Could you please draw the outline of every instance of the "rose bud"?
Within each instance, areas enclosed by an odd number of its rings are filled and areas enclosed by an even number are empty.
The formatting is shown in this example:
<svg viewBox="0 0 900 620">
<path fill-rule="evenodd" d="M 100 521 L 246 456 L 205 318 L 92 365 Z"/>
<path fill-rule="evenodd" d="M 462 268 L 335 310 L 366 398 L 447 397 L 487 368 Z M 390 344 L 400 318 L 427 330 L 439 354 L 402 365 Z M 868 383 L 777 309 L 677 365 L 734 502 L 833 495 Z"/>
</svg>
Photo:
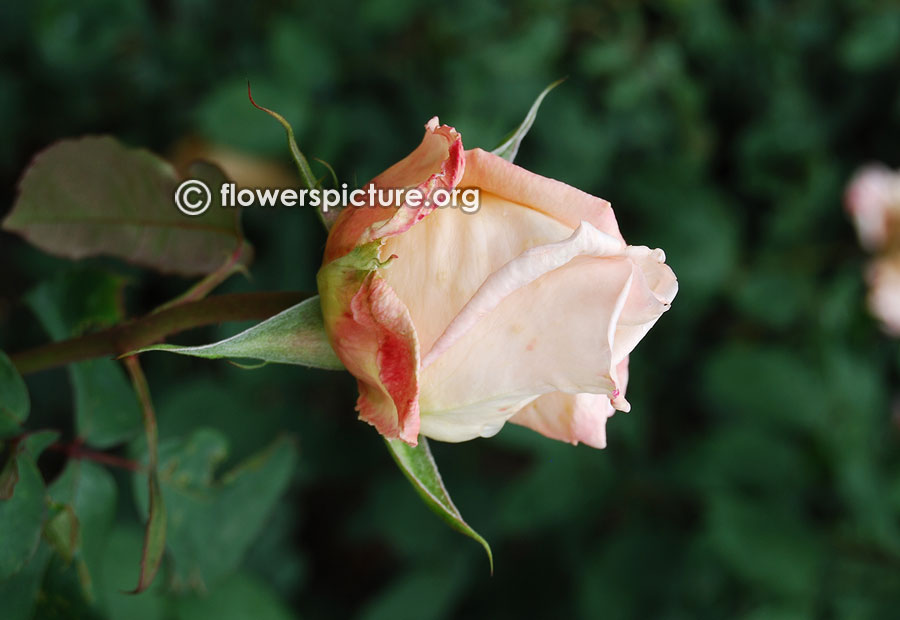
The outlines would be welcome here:
<svg viewBox="0 0 900 620">
<path fill-rule="evenodd" d="M 418 434 L 452 443 L 496 434 L 507 420 L 525 425 L 551 438 L 605 447 L 605 421 L 616 410 L 629 410 L 625 395 L 628 354 L 673 301 L 678 283 L 661 250 L 625 244 L 609 203 L 557 181 L 539 176 L 480 149 L 464 151 L 459 133 L 432 118 L 419 148 L 372 180 L 366 188 L 417 188 L 427 196 L 436 189 L 471 188 L 479 191 L 480 209 L 470 214 L 457 207 L 411 206 L 345 208 L 330 231 L 318 283 L 326 331 L 337 355 L 359 382 L 359 417 L 375 426 L 382 435 L 416 445 Z"/>
</svg>

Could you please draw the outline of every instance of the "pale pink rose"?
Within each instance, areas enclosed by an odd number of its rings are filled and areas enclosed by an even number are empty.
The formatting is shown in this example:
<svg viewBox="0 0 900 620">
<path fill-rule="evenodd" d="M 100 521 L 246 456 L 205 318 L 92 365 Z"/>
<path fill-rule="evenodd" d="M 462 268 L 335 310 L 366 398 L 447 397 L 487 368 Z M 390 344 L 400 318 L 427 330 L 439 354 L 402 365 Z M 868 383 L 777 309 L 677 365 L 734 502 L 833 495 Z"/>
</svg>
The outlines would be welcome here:
<svg viewBox="0 0 900 620">
<path fill-rule="evenodd" d="M 673 301 L 678 283 L 661 250 L 625 245 L 609 203 L 557 181 L 541 177 L 480 149 L 464 151 L 458 132 L 431 119 L 419 148 L 370 182 L 380 188 L 479 188 L 481 201 L 476 214 L 449 207 L 346 208 L 331 231 L 318 281 L 326 330 L 338 356 L 359 382 L 359 415 L 387 438 L 399 438 L 415 446 L 419 434 L 444 441 L 460 441 L 496 434 L 507 420 L 526 425 L 551 438 L 600 447 L 605 446 L 605 421 L 616 410 L 630 409 L 624 397 L 629 353 Z"/>
<path fill-rule="evenodd" d="M 888 245 L 900 245 L 900 172 L 895 172 L 880 164 L 870 164 L 856 173 L 852 179 L 846 192 L 845 201 L 847 209 L 853 218 L 861 244 L 869 251 L 876 251 Z"/>
<path fill-rule="evenodd" d="M 891 335 L 900 337 L 900 251 L 875 260 L 868 266 L 867 277 L 869 285 L 869 294 L 868 301 L 871 312 L 882 322 L 884 330 Z"/>
</svg>

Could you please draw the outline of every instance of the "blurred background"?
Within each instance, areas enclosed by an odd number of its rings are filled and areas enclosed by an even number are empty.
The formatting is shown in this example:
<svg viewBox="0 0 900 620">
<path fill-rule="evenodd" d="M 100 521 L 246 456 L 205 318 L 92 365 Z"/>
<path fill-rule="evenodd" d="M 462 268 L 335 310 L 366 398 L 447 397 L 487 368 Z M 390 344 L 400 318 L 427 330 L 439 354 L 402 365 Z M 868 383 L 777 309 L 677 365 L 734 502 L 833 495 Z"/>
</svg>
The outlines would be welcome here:
<svg viewBox="0 0 900 620">
<path fill-rule="evenodd" d="M 287 433 L 296 438 L 297 456 L 286 489 L 250 536 L 248 551 L 227 574 L 177 584 L 167 564 L 152 590 L 137 597 L 120 594 L 136 583 L 141 531 L 130 474 L 115 470 L 114 518 L 104 533 L 93 603 L 82 598 L 61 567 L 40 580 L 36 617 L 183 618 L 324 618 L 405 619 L 550 617 L 605 618 L 891 618 L 900 604 L 900 345 L 883 335 L 865 307 L 864 255 L 842 206 L 845 183 L 857 167 L 872 160 L 900 166 L 900 7 L 891 1 L 560 1 L 416 3 L 409 0 L 219 3 L 208 0 L 160 0 L 148 2 L 41 0 L 0 6 L 0 217 L 13 205 L 18 178 L 34 154 L 62 137 L 107 133 L 182 163 L 205 153 L 246 184 L 295 183 L 282 128 L 247 102 L 248 78 L 257 101 L 289 119 L 306 154 L 329 161 L 342 181 L 360 185 L 414 148 L 432 114 L 461 131 L 465 146 L 491 148 L 521 120 L 537 93 L 560 76 L 569 79 L 548 96 L 516 163 L 612 201 L 628 242 L 664 248 L 681 284 L 677 301 L 631 356 L 630 412 L 610 419 L 606 450 L 557 443 L 510 424 L 493 439 L 432 445 L 446 484 L 467 521 L 492 543 L 497 567 L 492 578 L 481 547 L 451 530 L 427 510 L 395 466 L 373 428 L 355 420 L 355 385 L 349 375 L 281 366 L 245 371 L 225 363 L 149 353 L 143 360 L 158 413 L 161 441 L 178 440 L 201 428 L 216 428 L 229 446 L 220 474 Z M 312 290 L 326 236 L 311 209 L 244 210 L 244 228 L 257 253 L 250 280 L 234 277 L 220 291 Z M 0 348 L 12 353 L 49 339 L 21 299 L 36 286 L 76 265 L 43 254 L 12 234 L 0 233 Z M 73 409 L 67 373 L 58 369 L 27 377 L 33 407 L 28 427 L 71 430 Z M 191 281 L 157 275 L 105 259 L 80 264 L 125 276 L 127 311 L 137 316 L 186 289 Z M 176 336 L 174 342 L 193 344 L 228 336 L 247 325 L 230 324 Z M 38 464 L 49 481 L 65 466 L 62 455 L 48 453 Z"/>
</svg>

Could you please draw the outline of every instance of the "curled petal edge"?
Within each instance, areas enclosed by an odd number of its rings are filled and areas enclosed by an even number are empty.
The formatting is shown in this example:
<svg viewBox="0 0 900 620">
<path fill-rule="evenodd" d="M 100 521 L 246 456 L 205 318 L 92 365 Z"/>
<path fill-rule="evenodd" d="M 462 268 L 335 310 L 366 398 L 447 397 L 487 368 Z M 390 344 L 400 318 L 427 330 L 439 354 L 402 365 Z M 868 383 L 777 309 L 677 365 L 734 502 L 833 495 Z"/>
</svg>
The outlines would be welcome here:
<svg viewBox="0 0 900 620">
<path fill-rule="evenodd" d="M 443 137 L 447 142 L 447 156 L 442 162 L 439 171 L 432 174 L 414 188 L 424 197 L 428 197 L 438 188 L 449 190 L 455 188 L 463 177 L 465 166 L 465 155 L 461 138 L 454 128 L 444 125 L 439 125 L 438 117 L 433 117 L 426 125 L 426 136 L 423 140 L 423 144 L 432 136 Z M 373 224 L 360 239 L 360 244 L 400 234 L 406 231 L 434 210 L 435 205 L 429 202 L 414 207 L 404 202 L 391 218 L 386 221 Z M 378 184 L 380 179 L 376 179 L 373 183 Z"/>
</svg>

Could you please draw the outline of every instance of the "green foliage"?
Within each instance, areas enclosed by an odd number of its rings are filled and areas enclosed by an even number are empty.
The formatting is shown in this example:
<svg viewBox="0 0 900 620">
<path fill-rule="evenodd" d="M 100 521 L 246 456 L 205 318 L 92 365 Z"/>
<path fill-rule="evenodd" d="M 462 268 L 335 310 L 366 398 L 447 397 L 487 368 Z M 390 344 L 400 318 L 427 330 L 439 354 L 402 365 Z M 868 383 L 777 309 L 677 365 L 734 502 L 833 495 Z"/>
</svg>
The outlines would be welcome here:
<svg viewBox="0 0 900 620">
<path fill-rule="evenodd" d="M 29 399 L 26 385 L 6 354 L 0 351 L 0 437 L 16 434 L 22 422 L 27 418 L 29 409 Z"/>
<path fill-rule="evenodd" d="M 243 620 L 250 617 L 260 620 L 288 620 L 294 617 L 279 600 L 269 587 L 258 579 L 239 574 L 230 577 L 224 581 L 206 597 L 185 597 L 177 601 L 174 606 L 175 617 L 184 620 Z"/>
<path fill-rule="evenodd" d="M 120 444 L 136 436 L 142 430 L 141 413 L 137 398 L 121 365 L 110 359 L 99 358 L 68 365 L 74 400 L 75 414 L 75 432 L 86 444 L 100 448 L 106 448 Z M 80 335 L 91 327 L 110 326 L 122 320 L 121 299 L 123 280 L 109 273 L 82 270 L 60 274 L 55 278 L 38 286 L 28 294 L 28 303 L 54 341 Z"/>
<path fill-rule="evenodd" d="M 222 577 L 234 570 L 259 532 L 290 481 L 296 458 L 294 445 L 287 439 L 279 439 L 268 448 L 217 479 L 213 477 L 216 469 L 227 456 L 227 441 L 219 432 L 202 428 L 185 439 L 161 442 L 159 456 L 160 486 L 168 514 L 167 541 L 171 551 L 173 564 L 172 583 L 176 589 L 207 589 Z M 147 497 L 137 475 L 135 489 L 142 512 L 147 511 Z"/>
<path fill-rule="evenodd" d="M 37 551 L 46 507 L 44 499 L 44 484 L 33 457 L 26 452 L 12 455 L 17 472 L 16 479 L 11 498 L 0 500 L 0 531 L 4 532 L 0 545 L 0 582 L 13 576 L 23 568 Z"/>
<path fill-rule="evenodd" d="M 96 585 L 101 568 L 103 551 L 108 534 L 114 523 L 117 492 L 116 484 L 111 474 L 104 468 L 89 462 L 71 461 L 48 489 L 50 497 L 55 504 L 62 506 L 57 518 L 62 517 L 64 522 L 74 520 L 74 524 L 66 524 L 75 530 L 75 544 L 69 547 L 67 560 L 76 562 L 78 575 L 83 581 L 82 585 L 88 598 L 96 597 Z"/>
<path fill-rule="evenodd" d="M 4 616 L 12 620 L 29 620 L 34 617 L 36 601 L 47 565 L 51 557 L 51 550 L 47 545 L 41 544 L 22 569 L 7 579 L 0 581 L 0 598 L 3 602 L 4 608 Z"/>
<path fill-rule="evenodd" d="M 239 223 L 239 212 L 210 207 L 205 213 L 188 216 L 176 209 L 173 200 L 179 183 L 175 172 L 168 163 L 144 150 L 129 149 L 109 136 L 64 140 L 39 153 L 22 178 L 16 203 L 2 225 L 4 229 L 18 233 L 45 251 L 71 258 L 101 255 L 111 255 L 165 272 L 191 275 L 211 273 L 241 246 L 242 236 Z M 198 167 L 193 174 L 207 185 L 208 197 L 214 204 L 223 178 L 219 171 Z"/>
</svg>

